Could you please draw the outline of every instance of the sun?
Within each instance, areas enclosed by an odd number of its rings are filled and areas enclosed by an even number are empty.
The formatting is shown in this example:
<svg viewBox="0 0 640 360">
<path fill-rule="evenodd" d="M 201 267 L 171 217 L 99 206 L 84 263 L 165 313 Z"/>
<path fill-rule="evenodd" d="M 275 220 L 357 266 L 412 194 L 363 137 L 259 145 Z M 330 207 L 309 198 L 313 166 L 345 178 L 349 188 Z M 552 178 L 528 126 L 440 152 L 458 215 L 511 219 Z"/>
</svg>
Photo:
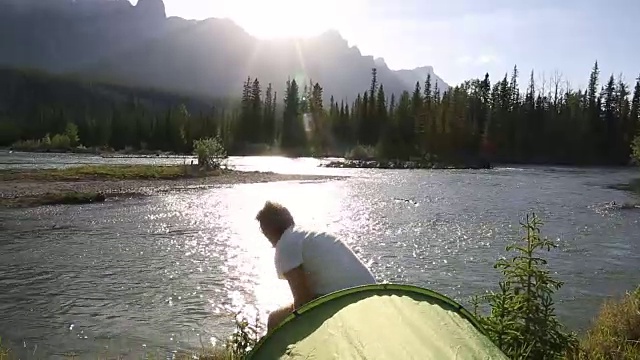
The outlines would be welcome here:
<svg viewBox="0 0 640 360">
<path fill-rule="evenodd" d="M 338 29 L 346 24 L 353 22 L 356 9 L 362 10 L 362 6 L 368 0 L 207 0 L 165 0 L 168 16 L 172 15 L 195 19 L 200 19 L 211 17 L 231 19 L 253 36 L 264 39 L 314 36 L 330 29 Z"/>
<path fill-rule="evenodd" d="M 238 2 L 246 4 L 242 12 L 237 15 L 237 22 L 248 32 L 257 37 L 263 38 L 306 37 L 316 35 L 337 25 L 330 15 L 328 10 L 339 8 L 334 6 L 335 0 L 246 0 Z"/>
</svg>

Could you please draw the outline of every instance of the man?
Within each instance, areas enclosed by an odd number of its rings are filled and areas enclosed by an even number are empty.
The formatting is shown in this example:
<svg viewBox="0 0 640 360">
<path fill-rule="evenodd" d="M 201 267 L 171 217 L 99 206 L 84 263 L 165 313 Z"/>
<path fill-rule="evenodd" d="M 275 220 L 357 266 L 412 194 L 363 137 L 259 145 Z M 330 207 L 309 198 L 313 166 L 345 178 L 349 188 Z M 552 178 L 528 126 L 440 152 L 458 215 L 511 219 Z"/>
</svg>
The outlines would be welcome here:
<svg viewBox="0 0 640 360">
<path fill-rule="evenodd" d="M 275 249 L 275 266 L 279 279 L 287 279 L 293 296 L 294 302 L 269 314 L 267 327 L 269 333 L 292 312 L 313 299 L 339 290 L 367 284 L 375 284 L 375 278 L 370 271 L 343 241 L 325 232 L 306 231 L 296 226 L 292 216 L 286 208 L 279 204 L 267 201 L 255 218 L 260 224 L 261 231 Z"/>
</svg>

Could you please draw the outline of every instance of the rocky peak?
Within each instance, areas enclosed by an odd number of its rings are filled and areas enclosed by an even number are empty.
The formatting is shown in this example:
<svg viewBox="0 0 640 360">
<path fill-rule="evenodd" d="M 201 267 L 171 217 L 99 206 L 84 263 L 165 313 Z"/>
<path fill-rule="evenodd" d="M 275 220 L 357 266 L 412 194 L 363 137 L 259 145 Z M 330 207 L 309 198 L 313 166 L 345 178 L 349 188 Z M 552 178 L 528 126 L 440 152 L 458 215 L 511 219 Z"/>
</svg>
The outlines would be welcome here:
<svg viewBox="0 0 640 360">
<path fill-rule="evenodd" d="M 136 7 L 137 10 L 142 13 L 147 17 L 158 18 L 162 18 L 162 19 L 166 18 L 166 12 L 165 5 L 163 0 L 138 0 Z"/>
</svg>

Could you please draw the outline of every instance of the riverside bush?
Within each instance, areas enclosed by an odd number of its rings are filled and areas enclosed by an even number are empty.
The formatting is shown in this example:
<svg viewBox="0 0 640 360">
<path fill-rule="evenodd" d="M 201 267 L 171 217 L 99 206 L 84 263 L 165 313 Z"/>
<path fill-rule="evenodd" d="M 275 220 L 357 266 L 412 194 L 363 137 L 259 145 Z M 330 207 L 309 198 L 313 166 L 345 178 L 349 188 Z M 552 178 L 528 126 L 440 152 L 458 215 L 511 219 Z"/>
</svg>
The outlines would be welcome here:
<svg viewBox="0 0 640 360">
<path fill-rule="evenodd" d="M 193 144 L 194 152 L 198 159 L 198 165 L 207 169 L 220 169 L 223 165 L 223 159 L 227 158 L 227 153 L 221 141 L 217 136 L 213 138 L 206 138 L 195 140 Z"/>
<path fill-rule="evenodd" d="M 635 137 L 631 146 L 632 146 L 632 160 L 633 160 L 638 164 L 640 164 L 640 133 L 639 135 Z"/>
<path fill-rule="evenodd" d="M 514 252 L 512 259 L 499 259 L 493 267 L 502 272 L 502 279 L 498 285 L 499 290 L 475 299 L 474 304 L 476 316 L 488 333 L 490 338 L 508 356 L 513 359 L 558 359 L 575 350 L 578 343 L 575 334 L 567 332 L 556 318 L 553 297 L 554 293 L 564 284 L 552 278 L 547 267 L 547 261 L 537 254 L 544 250 L 549 251 L 557 245 L 540 235 L 541 220 L 535 215 L 526 215 L 526 221 L 520 224 L 525 233 L 521 241 L 507 246 L 506 250 Z M 486 316 L 478 313 L 478 305 L 485 301 L 490 307 L 490 313 Z"/>
<path fill-rule="evenodd" d="M 15 142 L 11 147 L 16 150 L 27 151 L 58 150 L 68 150 L 81 146 L 78 134 L 78 129 L 76 125 L 72 123 L 67 123 L 64 134 L 54 134 L 52 138 L 48 132 L 42 139 L 32 139 Z"/>
<path fill-rule="evenodd" d="M 346 153 L 344 157 L 348 160 L 372 160 L 376 158 L 376 149 L 371 146 L 361 145 L 357 145 Z"/>
</svg>

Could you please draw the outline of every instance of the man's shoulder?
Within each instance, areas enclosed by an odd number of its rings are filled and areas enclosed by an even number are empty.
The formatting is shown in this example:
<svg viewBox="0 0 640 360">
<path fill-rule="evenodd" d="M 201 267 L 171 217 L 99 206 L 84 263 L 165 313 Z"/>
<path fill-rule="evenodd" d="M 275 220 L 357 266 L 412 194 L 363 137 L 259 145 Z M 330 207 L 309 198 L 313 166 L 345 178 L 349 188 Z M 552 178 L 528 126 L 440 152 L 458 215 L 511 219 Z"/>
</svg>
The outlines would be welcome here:
<svg viewBox="0 0 640 360">
<path fill-rule="evenodd" d="M 290 236 L 295 237 L 300 239 L 321 238 L 328 238 L 337 239 L 338 237 L 334 234 L 330 232 L 314 229 L 308 227 L 302 226 L 298 226 L 296 225 L 290 229 L 284 236 Z"/>
<path fill-rule="evenodd" d="M 310 231 L 298 226 L 292 226 L 285 231 L 282 235 L 276 247 L 283 246 L 289 246 L 285 244 L 289 244 L 303 241 L 305 239 L 309 236 L 309 232 Z"/>
</svg>

